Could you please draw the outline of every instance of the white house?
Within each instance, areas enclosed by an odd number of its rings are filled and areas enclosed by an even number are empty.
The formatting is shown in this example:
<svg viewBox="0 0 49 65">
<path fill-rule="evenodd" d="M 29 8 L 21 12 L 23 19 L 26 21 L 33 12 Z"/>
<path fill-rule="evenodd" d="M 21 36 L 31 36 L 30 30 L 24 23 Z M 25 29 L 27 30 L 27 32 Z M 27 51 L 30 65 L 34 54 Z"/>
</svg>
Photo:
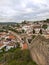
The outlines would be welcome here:
<svg viewBox="0 0 49 65">
<path fill-rule="evenodd" d="M 26 31 L 31 27 L 26 25 L 25 25 L 21 28 Z"/>
<path fill-rule="evenodd" d="M 6 45 L 6 51 L 10 50 L 12 48 L 16 48 L 17 47 L 16 44 L 12 43 L 10 43 Z"/>
<path fill-rule="evenodd" d="M 8 44 L 10 43 L 6 41 L 3 42 L 5 45 Z"/>
<path fill-rule="evenodd" d="M 47 33 L 49 33 L 49 25 L 46 30 Z"/>
<path fill-rule="evenodd" d="M 35 31 L 35 33 L 39 33 L 39 32 L 41 28 L 42 27 L 38 24 L 35 24 L 33 27 L 33 28 Z"/>
<path fill-rule="evenodd" d="M 39 33 L 40 29 L 41 28 L 36 28 L 35 31 L 35 33 Z"/>
<path fill-rule="evenodd" d="M 22 27 L 23 31 L 24 29 L 27 34 L 32 31 L 32 26 L 28 25 L 25 25 Z"/>
</svg>

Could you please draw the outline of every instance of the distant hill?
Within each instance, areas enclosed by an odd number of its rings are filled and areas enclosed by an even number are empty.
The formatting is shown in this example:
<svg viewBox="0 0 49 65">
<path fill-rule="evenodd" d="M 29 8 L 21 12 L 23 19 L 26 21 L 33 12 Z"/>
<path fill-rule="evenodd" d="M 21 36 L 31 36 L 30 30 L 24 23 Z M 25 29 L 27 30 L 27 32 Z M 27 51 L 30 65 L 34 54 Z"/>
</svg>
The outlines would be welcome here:
<svg viewBox="0 0 49 65">
<path fill-rule="evenodd" d="M 2 25 L 7 24 L 16 24 L 16 22 L 0 22 L 0 24 L 4 24 Z"/>
</svg>

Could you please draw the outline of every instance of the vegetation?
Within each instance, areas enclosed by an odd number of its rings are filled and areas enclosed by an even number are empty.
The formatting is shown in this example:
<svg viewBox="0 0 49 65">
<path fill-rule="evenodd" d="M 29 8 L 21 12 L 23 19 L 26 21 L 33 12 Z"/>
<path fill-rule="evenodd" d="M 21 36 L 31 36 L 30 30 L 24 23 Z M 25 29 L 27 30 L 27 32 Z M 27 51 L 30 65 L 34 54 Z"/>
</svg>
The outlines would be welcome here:
<svg viewBox="0 0 49 65">
<path fill-rule="evenodd" d="M 22 33 L 25 33 L 25 30 L 23 28 Z"/>
<path fill-rule="evenodd" d="M 25 19 L 22 23 L 22 24 L 26 24 L 27 23 Z"/>
<path fill-rule="evenodd" d="M 34 35 L 35 31 L 33 28 L 33 33 Z"/>
<path fill-rule="evenodd" d="M 48 25 L 47 24 L 43 24 L 42 28 L 47 29 Z"/>
<path fill-rule="evenodd" d="M 49 19 L 45 20 L 49 23 Z"/>
<path fill-rule="evenodd" d="M 42 29 L 40 29 L 39 33 L 42 34 Z"/>
<path fill-rule="evenodd" d="M 37 36 L 34 35 L 32 35 L 32 39 L 33 39 Z"/>
<path fill-rule="evenodd" d="M 28 42 L 31 43 L 32 39 L 28 39 Z"/>
<path fill-rule="evenodd" d="M 17 23 L 16 26 L 19 27 L 21 26 Z"/>
<path fill-rule="evenodd" d="M 19 48 L 16 49 L 12 49 L 7 52 L 3 53 L 5 54 L 1 53 L 0 56 L 0 62 L 1 62 L 5 65 L 31 65 L 29 64 L 34 65 L 38 65 L 33 61 L 32 60 L 30 56 L 29 50 L 22 50 Z"/>
<path fill-rule="evenodd" d="M 28 39 L 28 42 L 31 43 L 31 41 L 37 36 L 34 35 L 33 34 L 31 39 Z"/>
<path fill-rule="evenodd" d="M 22 33 L 20 32 L 19 32 L 16 30 L 10 27 L 8 27 L 8 30 L 10 30 L 16 33 Z"/>
</svg>

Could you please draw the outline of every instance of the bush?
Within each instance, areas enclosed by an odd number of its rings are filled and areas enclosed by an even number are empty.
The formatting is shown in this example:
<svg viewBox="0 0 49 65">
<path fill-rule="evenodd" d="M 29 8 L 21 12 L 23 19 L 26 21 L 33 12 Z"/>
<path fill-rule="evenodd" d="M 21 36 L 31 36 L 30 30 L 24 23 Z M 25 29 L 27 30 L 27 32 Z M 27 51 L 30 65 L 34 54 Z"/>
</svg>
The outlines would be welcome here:
<svg viewBox="0 0 49 65">
<path fill-rule="evenodd" d="M 43 24 L 42 28 L 47 29 L 48 25 L 47 24 Z"/>
</svg>

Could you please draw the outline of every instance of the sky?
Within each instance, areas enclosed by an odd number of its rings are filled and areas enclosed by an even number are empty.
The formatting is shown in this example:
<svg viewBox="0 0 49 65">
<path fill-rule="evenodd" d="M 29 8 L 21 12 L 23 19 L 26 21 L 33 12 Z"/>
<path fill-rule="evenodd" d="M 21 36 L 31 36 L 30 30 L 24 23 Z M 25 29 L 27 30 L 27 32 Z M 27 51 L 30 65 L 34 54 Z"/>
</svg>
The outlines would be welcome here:
<svg viewBox="0 0 49 65">
<path fill-rule="evenodd" d="M 49 0 L 0 0 L 0 22 L 19 22 L 23 20 L 41 20 L 49 18 Z"/>
</svg>

